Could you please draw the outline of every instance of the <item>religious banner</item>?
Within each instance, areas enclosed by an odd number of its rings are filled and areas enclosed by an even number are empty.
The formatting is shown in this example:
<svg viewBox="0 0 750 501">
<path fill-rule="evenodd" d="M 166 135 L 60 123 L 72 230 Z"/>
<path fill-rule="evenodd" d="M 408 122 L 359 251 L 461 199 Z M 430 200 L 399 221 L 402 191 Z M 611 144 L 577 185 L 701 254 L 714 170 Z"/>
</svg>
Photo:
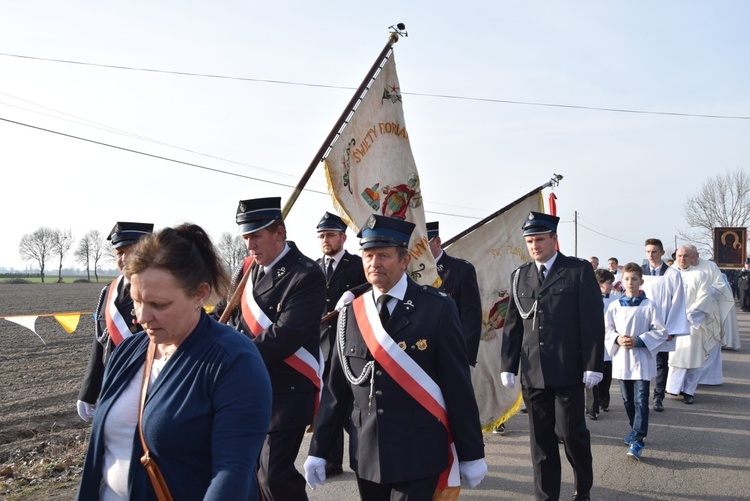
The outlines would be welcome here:
<svg viewBox="0 0 750 501">
<path fill-rule="evenodd" d="M 490 431 L 516 413 L 520 405 L 520 383 L 513 389 L 506 388 L 501 383 L 499 365 L 501 350 L 501 335 L 508 308 L 512 271 L 530 260 L 521 228 L 530 211 L 545 212 L 541 187 L 497 213 L 495 217 L 459 239 L 445 245 L 444 249 L 449 255 L 467 260 L 476 267 L 483 314 L 482 329 L 477 363 L 471 374 L 480 414 L 480 421 L 484 432 Z"/>
<path fill-rule="evenodd" d="M 379 72 L 325 159 L 325 168 L 329 191 L 338 214 L 356 234 L 372 213 L 405 219 L 417 225 L 408 244 L 411 260 L 408 272 L 417 283 L 431 285 L 438 284 L 439 280 L 433 256 L 429 250 L 420 181 L 410 145 L 409 136 L 404 119 L 401 90 L 396 71 L 394 58 L 392 52 Z"/>
<path fill-rule="evenodd" d="M 719 268 L 742 268 L 747 258 L 747 251 L 746 247 L 747 241 L 747 227 L 718 227 L 714 229 L 713 238 L 714 242 L 714 260 Z"/>
</svg>

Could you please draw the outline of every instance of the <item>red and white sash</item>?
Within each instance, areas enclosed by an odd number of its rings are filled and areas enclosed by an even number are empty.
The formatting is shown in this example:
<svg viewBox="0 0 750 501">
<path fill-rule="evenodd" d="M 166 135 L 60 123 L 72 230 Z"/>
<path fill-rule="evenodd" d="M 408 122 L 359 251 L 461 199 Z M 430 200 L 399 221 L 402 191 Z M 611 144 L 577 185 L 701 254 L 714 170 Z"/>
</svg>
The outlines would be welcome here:
<svg viewBox="0 0 750 501">
<path fill-rule="evenodd" d="M 444 425 L 448 434 L 449 460 L 448 467 L 440 476 L 437 488 L 441 491 L 447 487 L 460 487 L 460 476 L 456 451 L 449 424 L 445 401 L 439 386 L 406 352 L 399 347 L 381 325 L 379 315 L 374 301 L 366 300 L 364 295 L 355 299 L 352 304 L 355 318 L 361 334 L 369 350 L 374 358 L 397 383 L 413 398 Z"/>
<path fill-rule="evenodd" d="M 307 350 L 301 346 L 295 353 L 284 359 L 284 362 L 310 380 L 316 387 L 318 394 L 315 406 L 315 411 L 317 412 L 321 394 L 322 383 L 323 363 L 322 353 L 319 349 L 318 360 Z M 246 283 L 242 296 L 241 302 L 242 316 L 254 336 L 258 335 L 273 324 L 254 299 L 252 279 L 248 279 Z"/>
<path fill-rule="evenodd" d="M 118 296 L 118 289 L 119 285 L 125 278 L 121 275 L 114 281 L 109 286 L 107 301 L 105 308 L 105 320 L 110 338 L 117 347 L 123 340 L 132 334 L 126 320 L 116 306 L 116 300 Z"/>
</svg>

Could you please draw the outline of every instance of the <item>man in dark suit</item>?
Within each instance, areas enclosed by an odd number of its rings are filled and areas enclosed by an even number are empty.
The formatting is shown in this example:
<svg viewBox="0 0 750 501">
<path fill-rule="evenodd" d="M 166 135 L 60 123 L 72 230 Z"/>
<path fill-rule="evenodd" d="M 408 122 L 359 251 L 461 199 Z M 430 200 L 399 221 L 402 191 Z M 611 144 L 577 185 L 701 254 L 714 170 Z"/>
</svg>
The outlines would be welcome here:
<svg viewBox="0 0 750 501">
<path fill-rule="evenodd" d="M 130 286 L 124 276 L 120 275 L 116 280 L 102 289 L 95 313 L 95 337 L 93 341 L 89 361 L 77 402 L 77 412 L 85 422 L 93 419 L 102 384 L 105 365 L 115 347 L 124 339 L 142 329 L 136 322 L 132 299 L 130 295 Z M 152 233 L 154 225 L 150 223 L 124 222 L 117 222 L 107 237 L 114 249 L 116 266 L 121 273 L 134 246 L 144 235 Z"/>
<path fill-rule="evenodd" d="M 442 248 L 442 243 L 439 234 L 439 222 L 427 222 L 427 236 L 431 252 L 437 265 L 437 270 L 442 282 L 440 289 L 446 293 L 456 302 L 462 326 L 463 335 L 466 345 L 468 359 L 471 366 L 476 365 L 480 341 L 482 322 L 482 308 L 476 272 L 474 266 L 466 260 L 455 258 L 445 253 Z"/>
<path fill-rule="evenodd" d="M 528 410 L 536 499 L 559 499 L 560 493 L 561 465 L 557 437 L 562 437 L 567 458 L 574 470 L 575 486 L 574 500 L 588 500 L 593 482 L 593 474 L 590 435 L 585 423 L 584 387 L 593 387 L 602 380 L 604 325 L 601 295 L 591 264 L 586 261 L 565 256 L 556 251 L 558 217 L 532 211 L 522 227 L 528 251 L 533 261 L 518 268 L 513 274 L 509 305 L 502 336 L 500 369 L 502 383 L 509 388 L 515 387 L 515 376 L 520 368 L 523 399 Z"/>
<path fill-rule="evenodd" d="M 292 241 L 288 241 L 280 207 L 280 197 L 242 200 L 237 209 L 236 221 L 250 256 L 234 274 L 233 283 L 237 283 L 242 275 L 252 266 L 251 273 L 243 292 L 239 307 L 233 312 L 232 321 L 238 330 L 251 338 L 259 350 L 270 376 L 273 391 L 272 414 L 267 437 L 260 454 L 258 478 L 265 500 L 289 501 L 306 500 L 305 481 L 294 465 L 307 426 L 312 423 L 322 377 L 322 360 L 319 343 L 320 321 L 326 302 L 325 277 L 320 267 L 311 259 L 303 255 Z M 218 305 L 216 314 L 221 314 L 224 305 Z"/>
<path fill-rule="evenodd" d="M 460 475 L 469 487 L 477 486 L 487 472 L 478 410 L 471 382 L 458 313 L 454 302 L 434 287 L 417 285 L 405 272 L 410 259 L 408 243 L 415 224 L 399 219 L 372 214 L 359 233 L 365 275 L 373 288 L 346 305 L 339 315 L 339 332 L 330 375 L 325 387 L 305 467 L 306 479 L 312 488 L 325 482 L 325 459 L 329 456 L 343 422 L 350 417 L 350 465 L 356 474 L 360 497 L 364 500 L 431 500 L 436 489 L 457 489 Z"/>
<path fill-rule="evenodd" d="M 738 285 L 740 305 L 743 312 L 750 312 L 750 258 L 748 258 L 745 263 L 744 268 L 737 276 L 736 280 Z"/>
<path fill-rule="evenodd" d="M 320 265 L 326 276 L 326 290 L 327 296 L 325 313 L 331 313 L 344 292 L 366 282 L 361 258 L 346 251 L 344 245 L 347 239 L 346 232 L 347 226 L 339 216 L 326 212 L 317 226 L 318 237 L 324 257 L 315 261 Z M 334 318 L 320 325 L 320 345 L 325 363 L 323 375 L 323 382 L 327 381 L 330 370 L 331 357 L 334 347 L 337 319 Z M 339 433 L 339 439 L 326 464 L 326 476 L 330 477 L 342 473 L 344 433 L 342 428 Z"/>
</svg>

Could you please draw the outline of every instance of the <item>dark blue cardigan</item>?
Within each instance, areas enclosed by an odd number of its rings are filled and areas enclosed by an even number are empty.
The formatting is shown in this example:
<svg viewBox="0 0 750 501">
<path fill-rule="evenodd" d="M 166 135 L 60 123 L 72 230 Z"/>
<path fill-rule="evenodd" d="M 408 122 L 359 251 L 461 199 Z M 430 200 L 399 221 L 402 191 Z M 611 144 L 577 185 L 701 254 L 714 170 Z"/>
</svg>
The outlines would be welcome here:
<svg viewBox="0 0 750 501">
<path fill-rule="evenodd" d="M 203 313 L 197 326 L 171 357 L 149 390 L 144 410 L 143 427 L 148 446 L 175 500 L 258 499 L 258 489 L 254 471 L 258 455 L 268 430 L 271 410 L 271 387 L 268 374 L 257 349 L 249 339 L 230 327 L 220 324 Z M 93 425 L 78 496 L 79 500 L 98 500 L 102 472 L 104 448 L 103 425 L 111 406 L 139 370 L 143 370 L 149 340 L 144 331 L 124 340 L 117 348 L 107 366 L 104 382 Z M 134 428 L 133 450 L 129 477 L 130 499 L 145 500 L 156 499 L 145 470 L 139 462 L 143 453 L 138 433 Z"/>
</svg>

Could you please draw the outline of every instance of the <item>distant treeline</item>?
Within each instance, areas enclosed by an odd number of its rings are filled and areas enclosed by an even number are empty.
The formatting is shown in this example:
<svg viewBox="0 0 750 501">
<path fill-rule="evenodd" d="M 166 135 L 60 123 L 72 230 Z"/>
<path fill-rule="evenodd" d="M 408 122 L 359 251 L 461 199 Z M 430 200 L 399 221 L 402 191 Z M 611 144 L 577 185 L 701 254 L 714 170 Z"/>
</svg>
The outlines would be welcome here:
<svg viewBox="0 0 750 501">
<path fill-rule="evenodd" d="M 14 273 L 0 273 L 0 278 L 34 278 L 39 276 L 39 273 L 26 273 L 16 272 Z"/>
</svg>

